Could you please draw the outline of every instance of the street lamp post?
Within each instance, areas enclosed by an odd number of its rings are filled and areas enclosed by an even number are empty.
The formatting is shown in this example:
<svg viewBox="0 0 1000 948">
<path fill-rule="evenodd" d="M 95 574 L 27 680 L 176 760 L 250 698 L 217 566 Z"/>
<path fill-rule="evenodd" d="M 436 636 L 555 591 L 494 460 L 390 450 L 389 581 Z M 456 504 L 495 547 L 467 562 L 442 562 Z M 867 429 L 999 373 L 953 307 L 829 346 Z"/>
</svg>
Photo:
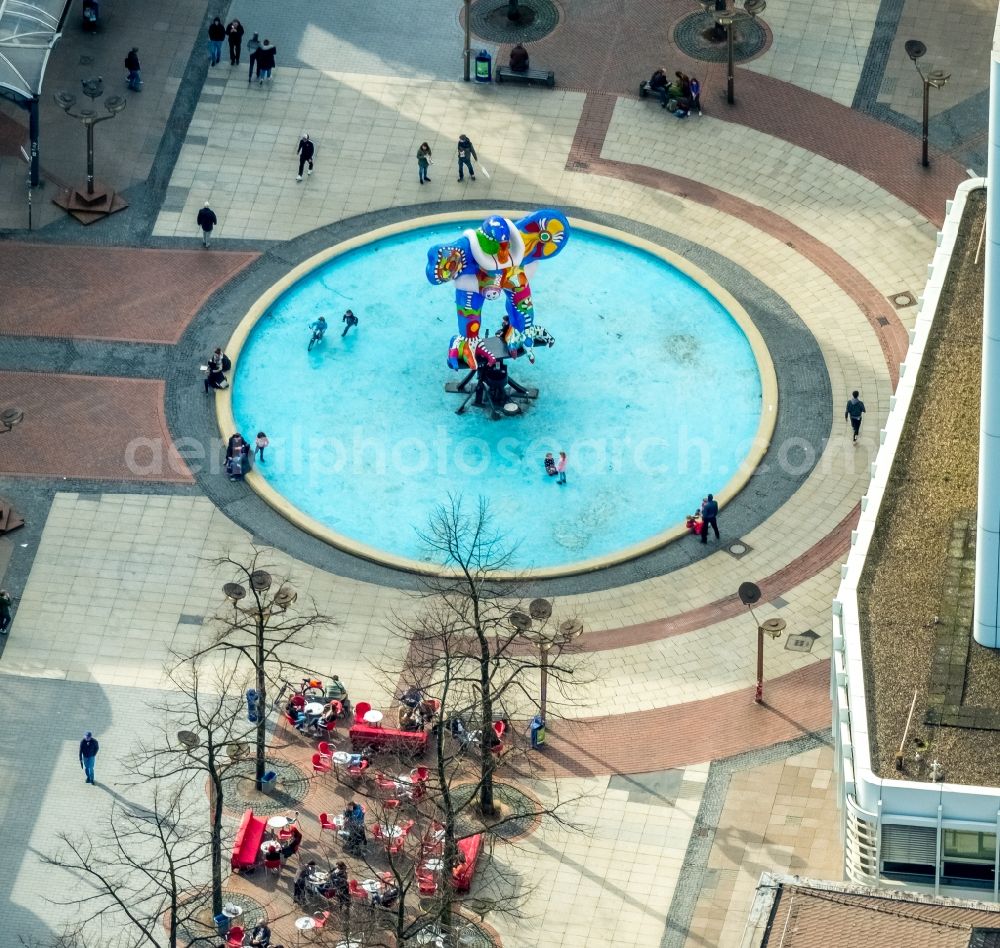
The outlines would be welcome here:
<svg viewBox="0 0 1000 948">
<path fill-rule="evenodd" d="M 734 49 L 734 37 L 737 21 L 748 17 L 752 20 L 766 9 L 766 0 L 744 0 L 742 8 L 735 6 L 735 0 L 700 0 L 706 12 L 714 17 L 716 37 L 722 39 L 718 32 L 720 28 L 725 30 L 727 46 L 727 102 L 731 105 L 735 104 L 734 85 L 735 60 Z"/>
<path fill-rule="evenodd" d="M 775 639 L 779 637 L 787 626 L 785 620 L 778 617 L 773 617 L 762 622 L 758 620 L 751 607 L 761 599 L 761 592 L 758 586 L 751 582 L 743 582 L 738 589 L 738 595 L 742 603 L 746 605 L 757 626 L 757 653 L 756 684 L 754 696 L 754 702 L 763 703 L 764 668 L 763 659 L 764 655 L 763 648 L 765 635 Z"/>
<path fill-rule="evenodd" d="M 919 67 L 918 60 L 926 54 L 927 48 L 923 42 L 918 40 L 908 40 L 904 45 L 905 50 L 915 67 L 922 80 L 923 88 L 922 117 L 922 167 L 929 167 L 928 139 L 929 123 L 929 95 L 931 86 L 940 90 L 950 78 L 950 74 L 938 69 L 931 70 L 925 74 Z"/>
<path fill-rule="evenodd" d="M 583 631 L 583 623 L 578 619 L 563 620 L 556 629 L 549 629 L 546 624 L 552 614 L 552 603 L 546 599 L 536 598 L 529 603 L 527 614 L 517 611 L 511 613 L 510 620 L 512 626 L 539 646 L 540 689 L 539 704 L 539 717 L 545 722 L 547 710 L 547 692 L 549 661 L 549 652 L 555 646 L 563 646 L 579 636 Z M 541 623 L 536 629 L 535 622 Z"/>
<path fill-rule="evenodd" d="M 94 166 L 94 125 L 114 118 L 128 106 L 123 96 L 111 96 L 104 100 L 104 106 L 108 114 L 100 115 L 94 107 L 86 107 L 74 112 L 73 108 L 76 103 L 76 96 L 61 90 L 54 95 L 55 100 L 68 116 L 78 119 L 85 126 L 87 134 L 87 169 L 86 188 L 73 190 L 69 197 L 63 200 L 55 199 L 57 203 L 85 223 L 127 206 L 121 200 L 115 207 L 115 192 L 108 189 L 95 187 Z M 83 94 L 91 99 L 92 104 L 103 95 L 103 78 L 81 80 Z"/>
<path fill-rule="evenodd" d="M 464 71 L 463 77 L 466 82 L 471 81 L 471 0 L 464 0 L 464 51 L 463 55 Z"/>
<path fill-rule="evenodd" d="M 256 724 L 256 758 L 255 785 L 258 792 L 262 791 L 265 767 L 266 729 L 266 689 L 267 679 L 265 666 L 267 657 L 265 636 L 268 624 L 273 614 L 284 613 L 297 597 L 295 590 L 286 584 L 281 586 L 269 599 L 264 598 L 272 583 L 272 576 L 264 570 L 258 569 L 249 574 L 249 579 L 253 596 L 251 605 L 244 606 L 239 603 L 248 596 L 246 588 L 237 582 L 226 583 L 223 587 L 223 593 L 236 610 L 251 618 L 254 624 L 254 660 L 256 683 L 256 696 L 251 720 Z"/>
</svg>

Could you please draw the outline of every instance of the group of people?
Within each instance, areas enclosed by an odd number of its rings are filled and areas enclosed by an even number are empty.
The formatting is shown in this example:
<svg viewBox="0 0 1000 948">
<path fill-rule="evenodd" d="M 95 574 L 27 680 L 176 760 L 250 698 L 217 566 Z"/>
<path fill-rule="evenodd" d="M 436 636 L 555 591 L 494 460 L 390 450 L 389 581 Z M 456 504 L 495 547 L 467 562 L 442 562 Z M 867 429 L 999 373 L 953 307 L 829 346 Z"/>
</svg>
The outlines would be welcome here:
<svg viewBox="0 0 1000 948">
<path fill-rule="evenodd" d="M 700 97 L 700 83 L 696 77 L 689 77 L 679 70 L 675 72 L 675 80 L 668 80 L 665 68 L 658 68 L 644 86 L 646 90 L 658 96 L 662 107 L 670 111 L 678 118 L 686 118 L 691 111 L 697 110 L 699 115 L 703 115 Z"/>
<path fill-rule="evenodd" d="M 245 29 L 237 18 L 224 26 L 220 17 L 215 17 L 207 29 L 211 68 L 221 61 L 223 43 L 228 41 L 231 66 L 240 66 L 242 45 Z M 260 85 L 266 80 L 270 80 L 272 71 L 275 67 L 276 49 L 267 38 L 261 43 L 258 33 L 253 33 L 246 47 L 250 51 L 248 83 L 252 81 L 255 71 Z"/>
<path fill-rule="evenodd" d="M 206 394 L 213 389 L 227 389 L 229 384 L 226 374 L 232 367 L 231 361 L 221 348 L 216 347 L 203 370 L 205 374 L 204 383 L 204 390 Z"/>
<path fill-rule="evenodd" d="M 226 457 L 226 471 L 231 481 L 240 480 L 251 468 L 256 457 L 263 463 L 265 450 L 270 443 L 265 432 L 258 431 L 253 448 L 240 433 L 233 434 L 227 442 Z"/>
<path fill-rule="evenodd" d="M 464 133 L 459 136 L 457 144 L 458 174 L 458 181 L 462 183 L 467 170 L 472 181 L 476 181 L 475 168 L 473 162 L 479 160 L 474 146 L 470 139 Z M 424 142 L 419 146 L 416 156 L 418 167 L 418 180 L 420 184 L 431 182 L 428 174 L 429 165 L 433 164 L 431 149 L 428 142 Z"/>
<path fill-rule="evenodd" d="M 699 509 L 687 518 L 686 523 L 687 530 L 700 538 L 702 543 L 707 543 L 708 530 L 713 528 L 717 541 L 720 536 L 717 520 L 719 509 L 719 504 L 710 492 L 703 500 Z"/>
<path fill-rule="evenodd" d="M 414 686 L 405 691 L 400 699 L 400 704 L 397 710 L 397 726 L 399 730 L 408 731 L 422 731 L 433 722 L 437 714 L 438 707 L 437 703 L 425 697 L 419 687 Z"/>
<path fill-rule="evenodd" d="M 329 326 L 325 316 L 321 315 L 307 326 L 313 331 L 313 341 L 317 342 L 322 340 Z M 359 325 L 359 319 L 355 315 L 352 310 L 348 309 L 342 316 L 342 321 L 345 325 L 342 334 L 342 338 L 346 336 L 350 329 Z"/>
<path fill-rule="evenodd" d="M 566 477 L 567 455 L 565 451 L 559 451 L 559 461 L 556 461 L 552 452 L 546 453 L 544 460 L 544 466 L 546 474 L 551 477 L 557 477 L 557 483 L 562 485 L 567 483 Z"/>
</svg>

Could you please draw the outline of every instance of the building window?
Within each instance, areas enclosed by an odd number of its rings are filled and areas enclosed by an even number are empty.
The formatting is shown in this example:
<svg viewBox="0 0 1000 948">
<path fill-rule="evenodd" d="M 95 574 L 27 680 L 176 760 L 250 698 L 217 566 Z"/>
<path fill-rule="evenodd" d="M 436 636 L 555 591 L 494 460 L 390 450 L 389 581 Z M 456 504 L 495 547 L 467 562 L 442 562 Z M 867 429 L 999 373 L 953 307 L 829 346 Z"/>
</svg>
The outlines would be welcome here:
<svg viewBox="0 0 1000 948">
<path fill-rule="evenodd" d="M 993 888 L 995 875 L 995 858 L 996 834 L 966 831 L 944 830 L 942 834 L 942 882 L 951 884 Z"/>
</svg>

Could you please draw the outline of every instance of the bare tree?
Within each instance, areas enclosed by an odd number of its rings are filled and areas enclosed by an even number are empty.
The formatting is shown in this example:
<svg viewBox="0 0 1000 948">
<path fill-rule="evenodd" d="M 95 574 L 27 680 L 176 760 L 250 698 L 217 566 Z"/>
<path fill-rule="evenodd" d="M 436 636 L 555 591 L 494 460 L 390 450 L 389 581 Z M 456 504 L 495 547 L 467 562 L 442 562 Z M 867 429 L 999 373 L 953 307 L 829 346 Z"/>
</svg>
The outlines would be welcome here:
<svg viewBox="0 0 1000 948">
<path fill-rule="evenodd" d="M 266 766 L 268 695 L 271 686 L 286 678 L 289 671 L 312 674 L 296 656 L 304 658 L 311 643 L 311 637 L 318 628 L 332 624 L 333 620 L 320 612 L 309 602 L 300 603 L 292 610 L 299 597 L 295 589 L 286 581 L 277 582 L 264 567 L 265 551 L 255 550 L 248 564 L 228 556 L 215 561 L 218 566 L 231 569 L 238 581 L 226 583 L 222 590 L 230 603 L 230 608 L 222 610 L 216 616 L 217 633 L 213 641 L 194 656 L 217 650 L 238 655 L 250 664 L 254 672 L 255 696 L 253 707 L 256 726 L 256 762 L 255 783 L 258 791 L 263 791 Z"/>
<path fill-rule="evenodd" d="M 43 864 L 70 872 L 86 883 L 84 894 L 48 900 L 74 909 L 75 921 L 60 937 L 66 946 L 99 945 L 103 948 L 173 948 L 190 943 L 184 929 L 197 924 L 193 916 L 202 908 L 206 887 L 204 881 L 204 858 L 207 842 L 197 810 L 185 796 L 183 788 L 166 793 L 154 787 L 150 809 L 114 805 L 107 819 L 89 835 L 80 837 L 60 832 L 62 850 L 42 857 Z"/>
<path fill-rule="evenodd" d="M 484 816 L 495 815 L 493 780 L 498 758 L 484 749 L 492 746 L 494 721 L 510 719 L 510 712 L 530 700 L 528 682 L 541 673 L 543 690 L 548 679 L 569 683 L 579 670 L 562 657 L 583 627 L 576 617 L 567 617 L 557 626 L 551 622 L 552 606 L 547 600 L 535 599 L 526 609 L 519 604 L 519 582 L 502 582 L 500 574 L 509 573 L 514 553 L 493 525 L 487 499 L 480 497 L 474 511 L 467 511 L 460 496 L 452 496 L 434 511 L 422 540 L 443 566 L 443 575 L 425 580 L 429 600 L 434 605 L 415 623 L 397 622 L 412 643 L 407 673 L 422 686 L 433 680 L 439 690 L 444 687 L 455 693 L 452 706 L 465 699 L 474 710 L 472 723 L 484 746 L 480 764 L 479 807 Z M 446 655 L 447 666 L 434 667 Z"/>
<path fill-rule="evenodd" d="M 169 780 L 175 785 L 179 778 L 203 778 L 208 785 L 212 912 L 216 916 L 223 910 L 223 815 L 226 777 L 241 763 L 243 746 L 253 732 L 246 719 L 246 706 L 242 696 L 248 682 L 239 678 L 234 662 L 225 662 L 209 668 L 205 656 L 182 661 L 166 671 L 174 690 L 168 700 L 157 709 L 163 713 L 165 722 L 155 737 L 141 739 L 127 762 L 136 782 Z"/>
</svg>

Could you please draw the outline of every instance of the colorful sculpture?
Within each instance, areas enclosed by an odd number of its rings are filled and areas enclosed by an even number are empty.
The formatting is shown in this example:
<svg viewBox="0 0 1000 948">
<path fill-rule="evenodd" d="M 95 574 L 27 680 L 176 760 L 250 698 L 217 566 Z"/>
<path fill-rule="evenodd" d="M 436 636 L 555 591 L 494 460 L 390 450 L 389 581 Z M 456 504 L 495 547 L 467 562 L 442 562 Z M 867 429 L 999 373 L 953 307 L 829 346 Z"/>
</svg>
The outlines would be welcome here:
<svg viewBox="0 0 1000 948">
<path fill-rule="evenodd" d="M 551 346 L 555 341 L 543 328 L 535 325 L 530 280 L 539 262 L 556 256 L 566 244 L 571 230 L 566 217 L 554 209 L 541 209 L 515 222 L 498 215 L 487 218 L 478 229 L 465 231 L 458 242 L 434 246 L 428 251 L 427 278 L 432 284 L 455 283 L 458 329 L 449 346 L 448 363 L 451 368 L 477 369 L 481 360 L 492 366 L 497 359 L 480 344 L 482 308 L 485 301 L 497 299 L 502 293 L 506 298 L 506 315 L 499 333 L 511 358 L 525 354 L 534 362 L 533 347 Z"/>
</svg>

